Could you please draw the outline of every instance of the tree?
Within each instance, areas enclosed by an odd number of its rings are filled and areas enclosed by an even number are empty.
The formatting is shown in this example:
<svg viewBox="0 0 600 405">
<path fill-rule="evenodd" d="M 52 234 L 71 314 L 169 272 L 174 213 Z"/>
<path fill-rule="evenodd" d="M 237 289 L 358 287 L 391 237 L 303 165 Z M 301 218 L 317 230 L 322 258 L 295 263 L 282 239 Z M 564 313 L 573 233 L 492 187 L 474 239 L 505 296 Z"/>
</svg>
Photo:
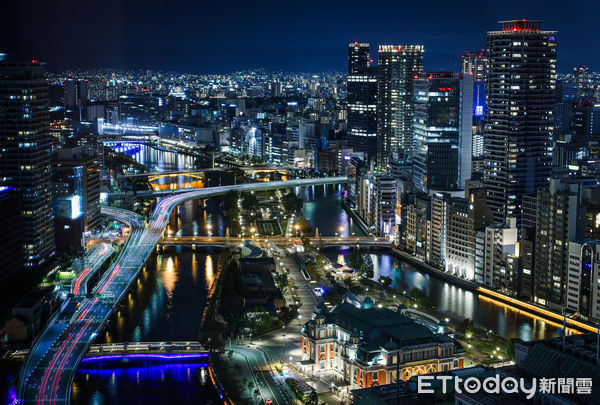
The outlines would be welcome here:
<svg viewBox="0 0 600 405">
<path fill-rule="evenodd" d="M 281 201 L 286 211 L 295 212 L 299 211 L 302 209 L 303 205 L 304 202 L 302 198 L 297 197 L 294 193 L 288 192 L 290 193 L 285 194 L 281 199 Z"/>
<path fill-rule="evenodd" d="M 512 358 L 514 358 L 515 354 L 515 346 L 518 342 L 519 343 L 523 342 L 523 340 L 519 338 L 511 338 L 508 342 L 507 347 L 507 351 L 508 355 Z"/>
<path fill-rule="evenodd" d="M 372 259 L 370 254 L 366 254 L 364 255 L 363 256 L 363 264 L 361 268 L 361 274 L 365 277 L 371 280 L 374 276 L 374 267 Z"/>
<path fill-rule="evenodd" d="M 286 325 L 290 324 L 292 321 L 298 317 L 298 309 L 294 306 L 283 306 L 280 310 L 278 317 L 280 321 Z"/>
<path fill-rule="evenodd" d="M 318 396 L 316 392 L 316 391 L 313 390 L 304 400 L 303 403 L 305 405 L 318 405 L 319 401 L 318 400 Z"/>
<path fill-rule="evenodd" d="M 304 216 L 300 216 L 297 223 L 299 226 L 299 230 L 301 233 L 308 234 L 312 233 L 312 227 L 308 221 Z"/>
<path fill-rule="evenodd" d="M 242 196 L 242 204 L 241 202 L 242 208 L 243 208 L 248 211 L 251 211 L 256 209 L 258 205 L 258 200 L 256 196 L 254 194 L 250 193 L 243 193 Z"/>
<path fill-rule="evenodd" d="M 357 271 L 361 271 L 363 264 L 363 257 L 360 252 L 359 248 L 355 247 L 353 247 L 350 252 L 350 254 L 348 258 L 348 266 L 356 270 Z"/>
<path fill-rule="evenodd" d="M 379 282 L 385 287 L 383 288 L 387 288 L 392 284 L 392 280 L 390 277 L 386 276 L 381 276 Z"/>
<path fill-rule="evenodd" d="M 289 284 L 289 280 L 287 274 L 283 273 L 278 273 L 274 275 L 274 281 L 277 286 L 281 291 L 282 295 L 286 294 L 285 293 L 285 290 L 288 288 Z"/>
<path fill-rule="evenodd" d="M 414 287 L 414 288 L 410 290 L 409 295 L 411 298 L 417 301 L 419 301 L 424 297 L 426 296 L 425 292 L 417 287 Z"/>
</svg>

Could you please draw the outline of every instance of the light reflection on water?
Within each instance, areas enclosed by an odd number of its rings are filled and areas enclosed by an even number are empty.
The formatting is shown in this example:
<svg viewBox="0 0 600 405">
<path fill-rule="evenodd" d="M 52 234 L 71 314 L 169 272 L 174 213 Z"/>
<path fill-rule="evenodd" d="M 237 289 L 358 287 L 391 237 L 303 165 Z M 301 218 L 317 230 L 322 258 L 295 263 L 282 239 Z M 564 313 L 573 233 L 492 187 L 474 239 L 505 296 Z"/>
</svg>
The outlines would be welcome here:
<svg viewBox="0 0 600 405">
<path fill-rule="evenodd" d="M 171 404 L 175 403 L 188 404 L 218 404 L 218 397 L 210 381 L 207 377 L 207 364 L 166 364 L 144 367 L 115 368 L 100 370 L 92 369 L 78 370 L 73 385 L 73 391 L 71 397 L 71 404 L 115 404 L 126 403 L 131 405 L 142 404 Z"/>
<path fill-rule="evenodd" d="M 478 298 L 476 294 L 420 271 L 391 255 L 390 254 L 371 254 L 374 265 L 374 279 L 378 280 L 382 276 L 390 277 L 399 290 L 408 292 L 416 287 L 424 290 L 427 296 L 431 298 L 437 308 L 458 318 L 469 318 L 473 320 L 476 326 L 491 329 L 506 338 L 518 337 L 524 340 L 540 339 L 557 336 L 557 328 L 539 319 L 533 319 L 507 307 L 498 305 Z M 333 261 L 347 260 L 350 251 L 350 247 L 340 247 L 336 248 L 328 248 L 323 251 Z"/>
<path fill-rule="evenodd" d="M 432 297 L 437 307 L 458 317 L 471 318 L 479 326 L 495 330 L 501 335 L 507 337 L 520 337 L 525 340 L 556 336 L 556 327 L 547 324 L 543 321 L 524 316 L 509 308 L 482 301 L 473 293 L 438 279 L 404 264 L 389 255 L 378 255 L 373 257 L 375 278 L 385 275 L 391 277 L 400 288 L 409 291 L 414 287 L 424 289 L 428 296 Z M 337 185 L 312 186 L 293 189 L 305 202 L 302 213 L 322 235 L 332 235 L 336 233 L 346 236 L 353 234 L 364 235 L 341 207 L 341 186 Z M 212 235 L 223 236 L 226 228 L 217 199 L 208 199 L 205 210 L 198 201 L 188 201 L 180 207 L 179 217 L 171 221 L 170 227 L 181 236 L 207 235 L 207 224 L 211 225 Z M 129 154 L 153 171 L 182 170 L 193 166 L 193 158 L 189 156 L 148 147 L 142 145 L 123 152 Z M 192 285 L 204 285 L 212 279 L 206 270 L 206 278 L 192 277 Z M 162 307 L 165 298 L 162 294 L 160 305 L 152 298 L 152 320 L 157 314 L 157 307 Z M 347 258 L 348 250 L 334 253 L 331 259 L 341 262 L 340 254 Z M 142 336 L 150 326 L 146 325 L 142 328 Z M 202 259 L 194 268 L 202 268 Z M 402 276 L 398 282 L 394 276 Z"/>
<path fill-rule="evenodd" d="M 195 252 L 184 248 L 175 248 L 151 257 L 140 276 L 139 287 L 132 289 L 131 297 L 116 319 L 110 322 L 108 332 L 100 334 L 98 342 L 162 341 L 192 341 L 198 339 L 201 317 L 204 309 L 208 285 L 214 279 L 216 259 L 219 249 L 203 248 Z M 164 366 L 148 371 L 142 367 L 134 373 L 129 369 L 100 372 L 78 372 L 75 379 L 72 404 L 103 404 L 126 403 L 131 404 L 212 403 L 217 396 L 205 372 L 191 364 L 177 366 Z"/>
</svg>

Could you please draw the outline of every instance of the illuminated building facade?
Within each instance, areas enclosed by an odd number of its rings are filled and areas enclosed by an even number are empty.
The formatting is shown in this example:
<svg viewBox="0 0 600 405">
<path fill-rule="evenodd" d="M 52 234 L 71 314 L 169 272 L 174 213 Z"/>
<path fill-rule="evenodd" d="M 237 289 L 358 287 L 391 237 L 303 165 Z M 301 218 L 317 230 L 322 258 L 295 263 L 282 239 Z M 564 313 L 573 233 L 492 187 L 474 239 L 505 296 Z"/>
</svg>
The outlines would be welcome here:
<svg viewBox="0 0 600 405">
<path fill-rule="evenodd" d="M 502 223 L 506 217 L 515 217 L 520 225 L 522 196 L 535 194 L 536 190 L 546 188 L 551 174 L 553 125 L 554 119 L 553 115 L 556 83 L 556 32 L 541 30 L 542 22 L 529 20 L 502 21 L 502 30 L 488 32 L 489 68 L 487 86 L 487 109 L 485 119 L 484 161 L 484 182 L 488 192 L 488 203 L 495 216 L 495 222 Z"/>
<path fill-rule="evenodd" d="M 600 320 L 600 285 L 597 281 L 600 277 L 600 247 L 597 240 L 588 240 L 584 241 L 575 241 L 569 242 L 568 286 L 567 289 L 566 305 L 568 310 L 578 313 L 584 317 L 596 321 Z"/>
<path fill-rule="evenodd" d="M 377 141 L 377 165 L 384 169 L 393 152 L 398 154 L 400 160 L 410 160 L 412 155 L 413 127 L 413 83 L 416 75 L 423 71 L 423 61 L 424 47 L 420 45 L 379 45 L 377 117 L 378 132 Z"/>
<path fill-rule="evenodd" d="M 17 62 L 1 61 L 0 67 L 0 185 L 13 187 L 20 193 L 23 224 L 23 241 L 24 263 L 27 268 L 34 268 L 45 265 L 55 253 L 53 202 L 51 190 L 51 159 L 52 139 L 49 133 L 48 90 L 44 67 L 36 61 L 28 62 Z"/>
<path fill-rule="evenodd" d="M 363 43 L 355 42 L 348 45 L 348 74 L 359 73 L 370 66 L 371 62 L 370 55 L 370 43 Z"/>
<path fill-rule="evenodd" d="M 438 334 L 401 313 L 401 307 L 396 312 L 386 308 L 375 307 L 372 300 L 367 296 L 359 309 L 353 304 L 345 302 L 328 311 L 323 302 L 317 306 L 310 321 L 305 324 L 302 330 L 302 363 L 310 373 L 329 373 L 341 378 L 353 389 L 389 384 L 399 378 L 406 380 L 416 375 L 463 368 L 464 351 L 458 342 L 444 334 L 446 328 L 441 324 Z"/>
<path fill-rule="evenodd" d="M 363 152 L 366 156 L 367 161 L 375 160 L 377 151 L 377 67 L 370 67 L 364 69 L 357 73 L 352 73 L 348 75 L 347 107 L 348 109 L 347 124 L 348 128 L 348 142 L 355 152 Z"/>
<path fill-rule="evenodd" d="M 416 187 L 425 192 L 432 190 L 456 190 L 464 188 L 465 183 L 471 176 L 473 80 L 471 75 L 461 77 L 451 72 L 425 73 L 414 80 L 413 143 L 413 177 Z"/>
</svg>

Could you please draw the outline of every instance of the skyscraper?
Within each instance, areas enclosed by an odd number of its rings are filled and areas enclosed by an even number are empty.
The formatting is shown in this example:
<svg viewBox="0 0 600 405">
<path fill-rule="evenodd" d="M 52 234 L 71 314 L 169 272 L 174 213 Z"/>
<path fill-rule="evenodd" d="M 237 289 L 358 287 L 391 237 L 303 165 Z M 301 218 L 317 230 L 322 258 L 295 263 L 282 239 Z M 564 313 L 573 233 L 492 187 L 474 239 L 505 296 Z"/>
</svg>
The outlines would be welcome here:
<svg viewBox="0 0 600 405">
<path fill-rule="evenodd" d="M 377 134 L 377 67 L 370 67 L 362 70 L 358 73 L 352 73 L 348 75 L 348 84 L 347 97 L 348 115 L 347 119 L 348 127 L 348 142 L 355 152 L 362 152 L 366 154 L 366 161 L 374 160 L 376 156 L 377 148 L 376 138 Z"/>
<path fill-rule="evenodd" d="M 34 268 L 43 265 L 54 255 L 55 247 L 53 224 L 53 200 L 51 190 L 51 138 L 49 134 L 48 89 L 43 66 L 36 61 L 28 62 L 17 62 L 1 61 L 0 66 L 0 177 L 1 185 L 16 188 L 21 195 L 21 211 L 23 219 L 24 261 L 26 267 Z"/>
<path fill-rule="evenodd" d="M 414 80 L 413 147 L 413 176 L 416 188 L 426 192 L 432 189 L 443 190 L 456 190 L 464 188 L 465 182 L 471 175 L 472 127 L 473 80 L 471 75 L 457 75 L 451 72 L 425 73 Z"/>
<path fill-rule="evenodd" d="M 378 121 L 377 154 L 378 166 L 385 168 L 388 159 L 394 152 L 398 152 L 400 159 L 410 160 L 412 152 L 413 87 L 414 78 L 423 70 L 423 56 L 424 48 L 420 45 L 379 45 L 378 85 Z"/>
<path fill-rule="evenodd" d="M 485 110 L 486 84 L 488 75 L 489 63 L 489 58 L 487 52 L 483 51 L 477 52 L 468 51 L 461 57 L 461 74 L 464 76 L 472 76 L 474 81 L 473 86 L 473 143 L 473 158 L 478 160 L 477 164 L 483 156 L 483 133 Z"/>
<path fill-rule="evenodd" d="M 348 73 L 359 73 L 364 69 L 370 66 L 371 61 L 370 56 L 370 43 L 361 43 L 355 42 L 349 44 L 348 49 Z"/>
<path fill-rule="evenodd" d="M 587 66 L 577 66 L 573 68 L 573 79 L 575 87 L 576 93 L 576 98 L 578 101 L 583 98 L 591 98 L 593 95 L 593 89 L 591 80 L 591 75 L 589 74 L 589 70 Z"/>
<path fill-rule="evenodd" d="M 493 212 L 496 222 L 504 223 L 505 217 L 515 217 L 520 224 L 522 196 L 535 194 L 537 190 L 546 187 L 551 176 L 554 96 L 556 81 L 556 32 L 541 30 L 542 21 L 524 20 L 501 21 L 502 30 L 488 32 L 488 49 L 490 61 L 487 90 L 487 104 L 484 146 L 484 183 L 488 191 L 488 204 Z"/>
<path fill-rule="evenodd" d="M 461 73 L 464 75 L 469 75 L 473 76 L 475 81 L 483 81 L 485 82 L 487 78 L 489 61 L 488 55 L 485 51 L 475 52 L 470 51 L 466 51 L 463 55 L 461 59 Z"/>
</svg>

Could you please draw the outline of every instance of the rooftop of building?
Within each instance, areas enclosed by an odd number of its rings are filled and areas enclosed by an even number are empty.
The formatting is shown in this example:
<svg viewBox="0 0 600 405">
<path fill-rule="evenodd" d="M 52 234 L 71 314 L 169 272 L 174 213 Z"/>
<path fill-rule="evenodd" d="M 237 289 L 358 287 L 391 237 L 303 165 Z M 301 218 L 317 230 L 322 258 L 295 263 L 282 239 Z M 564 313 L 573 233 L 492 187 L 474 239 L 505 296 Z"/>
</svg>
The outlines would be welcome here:
<svg viewBox="0 0 600 405">
<path fill-rule="evenodd" d="M 388 351 L 394 351 L 404 347 L 428 344 L 454 342 L 458 350 L 462 351 L 462 347 L 447 336 L 442 334 L 436 334 L 430 329 L 416 322 L 398 311 L 394 311 L 384 307 L 380 308 L 375 306 L 368 296 L 363 302 L 361 308 L 346 302 L 335 306 L 329 311 L 321 304 L 315 311 L 316 317 L 324 317 L 326 323 L 332 323 L 349 332 L 352 336 L 360 339 L 357 352 L 357 358 L 364 361 L 370 361 L 382 348 Z"/>
<path fill-rule="evenodd" d="M 508 367 L 504 370 L 508 373 L 529 378 L 591 378 L 593 387 L 600 386 L 600 367 L 597 363 L 596 357 L 597 343 L 597 333 L 586 333 L 568 336 L 565 339 L 564 351 L 562 338 L 556 338 L 519 343 L 516 350 L 526 350 L 527 356 L 515 366 Z M 564 396 L 578 403 L 591 404 L 600 404 L 600 390 L 592 389 L 592 393 L 588 395 L 566 395 Z"/>
</svg>

